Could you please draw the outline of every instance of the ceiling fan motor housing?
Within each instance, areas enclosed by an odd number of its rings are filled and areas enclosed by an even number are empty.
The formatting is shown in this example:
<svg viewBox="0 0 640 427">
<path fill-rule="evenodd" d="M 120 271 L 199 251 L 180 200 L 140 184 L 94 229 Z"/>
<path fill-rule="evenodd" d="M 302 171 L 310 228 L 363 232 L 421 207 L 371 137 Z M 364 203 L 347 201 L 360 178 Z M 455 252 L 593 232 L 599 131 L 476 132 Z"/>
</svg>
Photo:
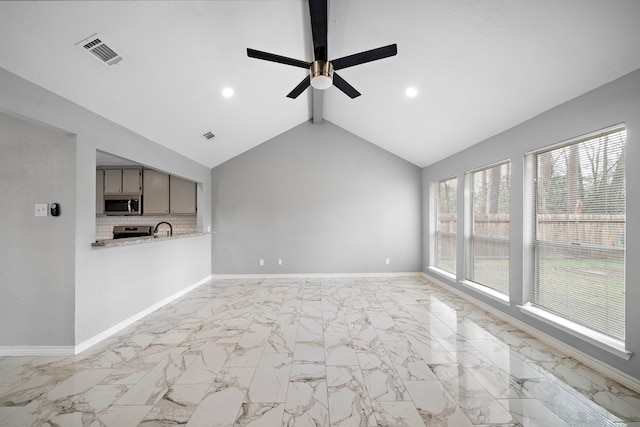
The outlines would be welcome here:
<svg viewBox="0 0 640 427">
<path fill-rule="evenodd" d="M 333 82 L 333 67 L 331 62 L 322 60 L 316 60 L 311 64 L 310 69 L 311 86 L 317 89 L 323 90 L 327 89 L 332 86 Z"/>
</svg>

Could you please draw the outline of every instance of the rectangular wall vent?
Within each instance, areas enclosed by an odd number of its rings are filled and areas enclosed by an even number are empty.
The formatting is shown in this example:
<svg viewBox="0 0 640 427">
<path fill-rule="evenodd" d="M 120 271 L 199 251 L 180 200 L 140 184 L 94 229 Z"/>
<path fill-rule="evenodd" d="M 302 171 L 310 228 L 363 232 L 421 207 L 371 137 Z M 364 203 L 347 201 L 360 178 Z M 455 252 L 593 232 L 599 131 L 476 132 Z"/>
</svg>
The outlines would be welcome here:
<svg viewBox="0 0 640 427">
<path fill-rule="evenodd" d="M 110 67 L 118 64 L 126 59 L 123 56 L 116 52 L 112 45 L 108 45 L 103 38 L 98 36 L 98 34 L 95 34 L 77 43 L 76 46 L 104 65 Z"/>
<path fill-rule="evenodd" d="M 204 137 L 209 140 L 215 137 L 215 136 L 212 132 L 208 132 L 202 135 L 204 136 Z"/>
</svg>

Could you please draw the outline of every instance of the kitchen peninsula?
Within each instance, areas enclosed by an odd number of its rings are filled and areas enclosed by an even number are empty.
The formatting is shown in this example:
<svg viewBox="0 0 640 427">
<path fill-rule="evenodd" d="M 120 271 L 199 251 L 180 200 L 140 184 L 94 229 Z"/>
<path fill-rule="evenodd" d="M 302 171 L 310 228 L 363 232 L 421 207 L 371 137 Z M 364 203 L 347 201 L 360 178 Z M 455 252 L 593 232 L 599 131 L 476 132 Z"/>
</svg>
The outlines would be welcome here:
<svg viewBox="0 0 640 427">
<path fill-rule="evenodd" d="M 90 245 L 93 247 L 111 247 L 130 246 L 134 245 L 161 242 L 165 241 L 200 236 L 212 233 L 202 232 L 190 232 L 192 233 L 176 234 L 169 236 L 164 235 L 148 236 L 142 236 L 119 239 L 109 239 L 97 240 Z"/>
</svg>

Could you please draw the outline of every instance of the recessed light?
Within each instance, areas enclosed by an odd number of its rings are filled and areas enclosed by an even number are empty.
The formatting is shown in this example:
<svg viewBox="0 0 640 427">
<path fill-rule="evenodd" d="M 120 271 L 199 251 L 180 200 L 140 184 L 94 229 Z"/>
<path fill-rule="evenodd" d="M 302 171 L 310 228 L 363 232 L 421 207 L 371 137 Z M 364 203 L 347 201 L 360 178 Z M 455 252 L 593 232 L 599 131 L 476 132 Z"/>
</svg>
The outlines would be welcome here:
<svg viewBox="0 0 640 427">
<path fill-rule="evenodd" d="M 228 87 L 223 89 L 222 94 L 225 98 L 229 98 L 233 96 L 234 92 L 234 91 L 232 88 Z"/>
<path fill-rule="evenodd" d="M 416 97 L 418 93 L 417 89 L 413 87 L 410 87 L 406 89 L 405 93 L 408 97 L 412 98 Z"/>
</svg>

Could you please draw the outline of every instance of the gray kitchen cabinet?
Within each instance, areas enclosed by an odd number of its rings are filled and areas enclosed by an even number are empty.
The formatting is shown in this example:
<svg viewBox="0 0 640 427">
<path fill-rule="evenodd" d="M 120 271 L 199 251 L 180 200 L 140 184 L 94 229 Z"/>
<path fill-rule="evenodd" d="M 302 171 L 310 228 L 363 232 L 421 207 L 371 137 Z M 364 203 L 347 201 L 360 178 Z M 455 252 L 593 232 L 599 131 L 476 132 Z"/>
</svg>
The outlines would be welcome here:
<svg viewBox="0 0 640 427">
<path fill-rule="evenodd" d="M 96 172 L 96 215 L 104 215 L 104 179 L 105 171 L 102 169 L 97 169 Z"/>
<path fill-rule="evenodd" d="M 143 172 L 143 215 L 164 215 L 169 214 L 169 175 L 155 170 L 145 169 Z"/>
<path fill-rule="evenodd" d="M 122 194 L 139 194 L 142 188 L 141 185 L 141 169 L 122 169 Z"/>
<path fill-rule="evenodd" d="M 104 172 L 104 194 L 122 194 L 122 169 L 105 169 Z"/>
<path fill-rule="evenodd" d="M 170 208 L 171 214 L 196 214 L 196 183 L 173 176 L 170 176 Z"/>
<path fill-rule="evenodd" d="M 141 169 L 105 169 L 104 178 L 104 194 L 110 195 L 129 194 L 139 194 L 141 191 Z"/>
</svg>

